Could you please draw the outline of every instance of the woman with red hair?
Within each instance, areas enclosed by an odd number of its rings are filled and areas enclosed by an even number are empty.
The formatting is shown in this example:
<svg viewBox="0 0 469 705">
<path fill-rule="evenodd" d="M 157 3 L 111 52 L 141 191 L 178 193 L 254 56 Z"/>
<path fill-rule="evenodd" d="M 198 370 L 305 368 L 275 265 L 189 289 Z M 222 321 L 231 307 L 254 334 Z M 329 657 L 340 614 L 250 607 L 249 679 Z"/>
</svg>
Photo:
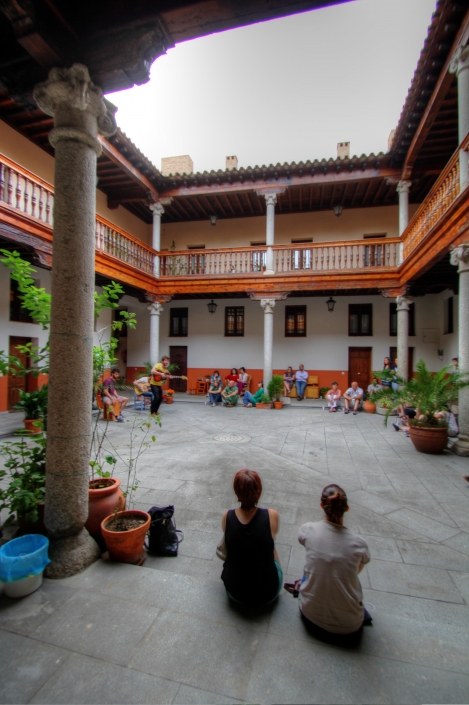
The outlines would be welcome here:
<svg viewBox="0 0 469 705">
<path fill-rule="evenodd" d="M 225 535 L 226 557 L 221 578 L 224 582 L 228 597 L 237 603 L 257 607 L 271 603 L 277 598 L 283 583 L 283 574 L 275 548 L 274 542 L 279 526 L 279 516 L 277 511 L 257 507 L 262 491 L 262 483 L 258 472 L 246 469 L 236 472 L 233 483 L 233 488 L 241 506 L 227 511 L 222 518 L 222 527 Z"/>
</svg>

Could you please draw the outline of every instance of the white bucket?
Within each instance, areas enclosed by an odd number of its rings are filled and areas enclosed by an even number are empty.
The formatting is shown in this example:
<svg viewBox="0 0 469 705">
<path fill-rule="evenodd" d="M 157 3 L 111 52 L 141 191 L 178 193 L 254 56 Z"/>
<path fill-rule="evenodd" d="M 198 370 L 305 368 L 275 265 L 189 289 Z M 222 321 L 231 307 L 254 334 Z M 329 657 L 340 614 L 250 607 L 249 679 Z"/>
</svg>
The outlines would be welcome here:
<svg viewBox="0 0 469 705">
<path fill-rule="evenodd" d="M 20 598 L 29 595 L 41 586 L 43 579 L 43 571 L 38 574 L 26 577 L 26 578 L 6 583 L 2 583 L 5 595 L 11 598 Z"/>
</svg>

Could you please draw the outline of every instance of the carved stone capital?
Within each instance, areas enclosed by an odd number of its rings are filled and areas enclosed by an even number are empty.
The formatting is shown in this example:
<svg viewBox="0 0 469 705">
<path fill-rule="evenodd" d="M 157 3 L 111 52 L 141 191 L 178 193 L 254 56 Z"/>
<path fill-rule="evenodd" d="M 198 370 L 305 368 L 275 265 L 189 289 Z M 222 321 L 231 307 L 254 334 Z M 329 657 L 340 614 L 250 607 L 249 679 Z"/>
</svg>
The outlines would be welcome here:
<svg viewBox="0 0 469 705">
<path fill-rule="evenodd" d="M 409 311 L 411 303 L 414 301 L 411 297 L 403 296 L 397 296 L 396 299 L 397 307 L 397 311 Z"/>
<path fill-rule="evenodd" d="M 261 306 L 264 310 L 264 314 L 272 314 L 275 306 L 275 300 L 271 299 L 261 299 L 260 302 Z"/>
<path fill-rule="evenodd" d="M 150 316 L 157 315 L 159 316 L 163 311 L 164 310 L 162 304 L 159 302 L 154 302 L 147 306 L 147 308 L 148 312 L 149 310 Z"/>
<path fill-rule="evenodd" d="M 266 202 L 266 206 L 275 206 L 275 205 L 277 202 L 277 194 L 266 194 L 265 197 Z"/>
<path fill-rule="evenodd" d="M 449 72 L 458 75 L 462 71 L 469 68 L 469 46 L 459 46 L 456 50 L 451 60 L 449 68 Z"/>
<path fill-rule="evenodd" d="M 153 216 L 157 215 L 161 216 L 165 213 L 164 208 L 160 201 L 155 203 L 150 203 L 149 207 L 153 214 Z"/>
<path fill-rule="evenodd" d="M 265 197 L 267 205 L 270 203 L 276 204 L 277 200 L 277 196 L 283 194 L 286 190 L 285 188 L 279 189 L 281 188 L 269 187 L 271 188 L 266 187 L 266 188 L 257 189 L 255 192 L 259 197 Z M 271 198 L 275 200 L 270 201 Z"/>
<path fill-rule="evenodd" d="M 413 182 L 405 180 L 400 180 L 397 185 L 396 190 L 398 194 L 405 193 L 409 193 L 410 188 Z"/>
<path fill-rule="evenodd" d="M 469 272 L 469 243 L 466 243 L 459 246 L 453 248 L 450 254 L 450 260 L 451 264 L 458 267 L 458 273 Z"/>
<path fill-rule="evenodd" d="M 108 137 L 116 131 L 116 123 L 114 115 L 116 108 L 108 101 L 103 98 L 102 90 L 91 82 L 87 67 L 80 64 L 75 64 L 70 68 L 53 68 L 49 73 L 48 79 L 44 82 L 37 85 L 34 90 L 34 99 L 41 110 L 46 114 L 54 117 L 54 127 L 49 136 L 50 142 L 54 146 L 61 140 L 69 140 L 81 142 L 95 150 L 98 156 L 101 152 L 101 146 L 96 138 L 98 133 Z"/>
</svg>

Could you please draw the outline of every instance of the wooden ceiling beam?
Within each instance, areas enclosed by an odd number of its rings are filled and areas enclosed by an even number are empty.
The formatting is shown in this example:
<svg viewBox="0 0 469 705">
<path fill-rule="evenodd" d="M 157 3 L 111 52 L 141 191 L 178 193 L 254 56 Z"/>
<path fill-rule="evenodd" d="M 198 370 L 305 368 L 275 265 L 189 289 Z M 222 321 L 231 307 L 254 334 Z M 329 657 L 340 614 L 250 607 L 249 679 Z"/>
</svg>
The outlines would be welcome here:
<svg viewBox="0 0 469 705">
<path fill-rule="evenodd" d="M 449 67 L 457 47 L 466 43 L 469 37 L 469 10 L 468 10 L 457 34 L 429 101 L 422 116 L 418 127 L 415 133 L 405 159 L 402 171 L 402 179 L 407 180 L 411 178 L 413 167 L 419 152 L 429 133 L 441 107 L 452 84 L 455 79 L 454 75 L 449 73 Z"/>
<path fill-rule="evenodd" d="M 140 185 L 146 192 L 150 193 L 152 198 L 157 202 L 159 199 L 159 193 L 155 186 L 151 183 L 147 177 L 134 167 L 132 163 L 127 159 L 105 138 L 98 134 L 98 139 L 100 142 L 103 150 L 103 154 L 115 164 L 134 181 Z"/>
</svg>

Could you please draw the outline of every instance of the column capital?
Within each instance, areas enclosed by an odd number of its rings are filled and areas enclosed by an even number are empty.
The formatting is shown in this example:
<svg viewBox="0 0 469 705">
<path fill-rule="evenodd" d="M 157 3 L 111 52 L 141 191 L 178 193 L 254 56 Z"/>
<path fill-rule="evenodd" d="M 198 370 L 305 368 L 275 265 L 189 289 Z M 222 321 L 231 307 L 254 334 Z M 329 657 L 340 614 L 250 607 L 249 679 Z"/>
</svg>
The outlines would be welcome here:
<svg viewBox="0 0 469 705">
<path fill-rule="evenodd" d="M 164 310 L 162 304 L 159 302 L 153 302 L 148 305 L 147 308 L 150 314 L 150 316 L 154 316 L 155 315 L 159 316 L 163 311 Z"/>
<path fill-rule="evenodd" d="M 409 311 L 410 307 L 410 306 L 413 301 L 412 297 L 406 296 L 401 295 L 396 297 L 397 309 L 397 311 Z"/>
<path fill-rule="evenodd" d="M 277 202 L 277 194 L 273 193 L 271 194 L 265 194 L 265 196 L 266 206 L 273 205 L 274 205 L 274 207 Z"/>
<path fill-rule="evenodd" d="M 449 72 L 458 75 L 465 69 L 469 69 L 469 46 L 460 46 L 456 50 L 451 60 L 449 68 Z"/>
<path fill-rule="evenodd" d="M 274 309 L 276 303 L 274 299 L 261 299 L 260 302 L 261 307 L 264 309 L 264 313 L 267 314 L 273 313 L 273 309 Z"/>
<path fill-rule="evenodd" d="M 81 142 L 93 149 L 99 155 L 102 149 L 100 144 L 96 138 L 98 133 L 105 136 L 113 135 L 117 128 L 114 114 L 116 110 L 112 104 L 103 98 L 102 90 L 91 82 L 88 70 L 83 64 L 75 64 L 70 68 L 53 68 L 49 73 L 48 79 L 35 87 L 33 94 L 38 107 L 46 114 L 54 117 L 54 127 L 49 136 L 50 143 L 55 147 L 59 140 L 69 140 Z"/>
<path fill-rule="evenodd" d="M 255 301 L 260 301 L 269 299 L 275 301 L 285 300 L 291 292 L 267 292 L 254 292 L 250 294 L 250 298 Z"/>
<path fill-rule="evenodd" d="M 406 180 L 402 180 L 400 181 L 399 181 L 396 187 L 396 190 L 399 194 L 404 193 L 408 193 L 411 187 L 412 183 L 411 181 Z"/>
<path fill-rule="evenodd" d="M 450 260 L 451 264 L 458 267 L 458 273 L 469 272 L 469 243 L 466 243 L 453 248 L 450 254 Z"/>
<path fill-rule="evenodd" d="M 159 201 L 160 202 L 156 202 L 149 204 L 149 208 L 152 212 L 154 217 L 156 215 L 162 216 L 165 213 L 164 208 L 161 202 Z"/>
</svg>

